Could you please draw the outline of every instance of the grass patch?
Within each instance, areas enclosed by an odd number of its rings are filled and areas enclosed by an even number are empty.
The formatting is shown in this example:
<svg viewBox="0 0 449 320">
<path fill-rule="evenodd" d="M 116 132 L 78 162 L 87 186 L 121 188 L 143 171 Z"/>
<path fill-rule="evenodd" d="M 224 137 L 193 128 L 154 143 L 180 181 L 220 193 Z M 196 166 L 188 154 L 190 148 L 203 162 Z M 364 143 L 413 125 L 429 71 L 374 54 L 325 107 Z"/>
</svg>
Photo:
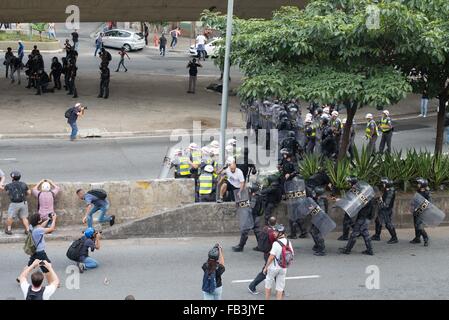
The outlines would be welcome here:
<svg viewBox="0 0 449 320">
<path fill-rule="evenodd" d="M 29 35 L 21 34 L 20 34 L 16 32 L 10 32 L 0 31 L 0 41 L 20 41 L 18 40 L 26 41 L 30 41 L 30 39 Z M 42 41 L 41 40 L 38 34 L 33 34 L 32 41 L 34 42 L 55 42 L 55 40 L 50 40 L 46 38 L 46 34 L 42 34 Z"/>
</svg>

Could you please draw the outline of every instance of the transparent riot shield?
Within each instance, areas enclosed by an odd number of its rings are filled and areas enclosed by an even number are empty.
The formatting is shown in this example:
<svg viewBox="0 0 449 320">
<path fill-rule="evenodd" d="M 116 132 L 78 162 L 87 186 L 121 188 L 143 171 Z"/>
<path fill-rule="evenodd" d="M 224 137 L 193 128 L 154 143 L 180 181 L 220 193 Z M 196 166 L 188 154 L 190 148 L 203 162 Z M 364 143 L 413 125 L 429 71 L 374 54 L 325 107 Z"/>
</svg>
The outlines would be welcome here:
<svg viewBox="0 0 449 320">
<path fill-rule="evenodd" d="M 363 181 L 359 181 L 356 185 L 354 185 L 351 189 L 347 191 L 344 198 L 337 201 L 335 206 L 340 208 L 348 214 L 348 216 L 352 218 L 356 216 L 359 212 L 369 201 L 373 199 L 375 194 L 374 189 L 370 185 Z"/>
<path fill-rule="evenodd" d="M 168 177 L 174 156 L 174 148 L 168 148 L 168 149 L 162 163 L 159 175 L 159 179 L 164 179 L 168 178 Z"/>
<path fill-rule="evenodd" d="M 302 201 L 306 198 L 305 185 L 305 181 L 296 177 L 294 179 L 288 180 L 284 182 L 284 186 L 285 196 L 287 204 L 287 209 L 289 216 L 291 220 L 295 221 L 307 215 L 307 211 L 303 208 Z"/>
<path fill-rule="evenodd" d="M 312 217 L 311 221 L 314 226 L 318 228 L 323 237 L 324 237 L 329 233 L 336 228 L 336 224 L 329 216 L 313 199 L 309 197 L 305 202 L 304 200 L 305 206 L 309 211 L 309 213 Z"/>
<path fill-rule="evenodd" d="M 240 231 L 245 230 L 252 229 L 254 225 L 254 219 L 252 213 L 251 203 L 249 197 L 249 193 L 247 188 L 239 190 L 234 190 L 234 196 L 236 204 L 237 209 L 237 213 L 239 217 L 239 221 Z"/>
<path fill-rule="evenodd" d="M 443 221 L 445 217 L 445 213 L 438 208 L 417 192 L 412 200 L 413 214 L 417 216 L 422 222 L 428 226 L 438 226 Z"/>
</svg>

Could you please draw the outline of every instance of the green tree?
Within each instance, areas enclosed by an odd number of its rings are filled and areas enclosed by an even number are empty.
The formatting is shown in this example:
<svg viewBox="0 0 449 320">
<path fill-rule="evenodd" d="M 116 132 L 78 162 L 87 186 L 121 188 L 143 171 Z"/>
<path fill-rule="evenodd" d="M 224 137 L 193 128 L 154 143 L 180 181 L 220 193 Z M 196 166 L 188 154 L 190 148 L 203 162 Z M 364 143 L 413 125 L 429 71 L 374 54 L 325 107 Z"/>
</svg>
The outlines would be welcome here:
<svg viewBox="0 0 449 320">
<path fill-rule="evenodd" d="M 31 23 L 31 29 L 39 32 L 40 41 L 42 41 L 42 32 L 46 32 L 45 31 L 47 27 L 47 23 Z"/>
</svg>

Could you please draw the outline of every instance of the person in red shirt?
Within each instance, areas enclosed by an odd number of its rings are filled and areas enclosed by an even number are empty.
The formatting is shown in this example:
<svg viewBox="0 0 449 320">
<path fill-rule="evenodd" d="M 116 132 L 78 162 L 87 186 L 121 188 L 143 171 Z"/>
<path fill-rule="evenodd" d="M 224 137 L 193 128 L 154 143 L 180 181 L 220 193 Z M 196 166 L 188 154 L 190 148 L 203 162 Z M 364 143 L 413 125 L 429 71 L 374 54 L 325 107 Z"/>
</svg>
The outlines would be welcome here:
<svg viewBox="0 0 449 320">
<path fill-rule="evenodd" d="M 276 217 L 270 217 L 268 220 L 268 225 L 265 226 L 259 237 L 258 246 L 259 250 L 263 251 L 264 255 L 264 268 L 268 259 L 272 245 L 276 241 L 276 237 L 274 233 L 274 227 L 277 222 Z M 266 277 L 262 270 L 250 284 L 248 287 L 249 292 L 255 295 L 260 294 L 256 290 L 257 285 L 264 281 Z"/>
</svg>

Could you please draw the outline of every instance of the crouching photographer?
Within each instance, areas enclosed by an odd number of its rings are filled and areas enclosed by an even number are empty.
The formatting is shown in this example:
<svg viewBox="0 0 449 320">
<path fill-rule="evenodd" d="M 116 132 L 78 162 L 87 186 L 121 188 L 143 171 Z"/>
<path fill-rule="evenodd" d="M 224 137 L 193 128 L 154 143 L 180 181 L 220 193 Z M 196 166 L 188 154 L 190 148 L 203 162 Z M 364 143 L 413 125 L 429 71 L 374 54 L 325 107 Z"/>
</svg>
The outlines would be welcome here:
<svg viewBox="0 0 449 320">
<path fill-rule="evenodd" d="M 92 252 L 100 249 L 101 232 L 96 231 L 92 228 L 87 228 L 81 238 L 73 242 L 69 248 L 66 255 L 71 260 L 76 262 L 81 274 L 84 270 L 93 269 L 98 267 L 98 262 L 89 256 L 89 248 L 91 253 Z"/>
</svg>

